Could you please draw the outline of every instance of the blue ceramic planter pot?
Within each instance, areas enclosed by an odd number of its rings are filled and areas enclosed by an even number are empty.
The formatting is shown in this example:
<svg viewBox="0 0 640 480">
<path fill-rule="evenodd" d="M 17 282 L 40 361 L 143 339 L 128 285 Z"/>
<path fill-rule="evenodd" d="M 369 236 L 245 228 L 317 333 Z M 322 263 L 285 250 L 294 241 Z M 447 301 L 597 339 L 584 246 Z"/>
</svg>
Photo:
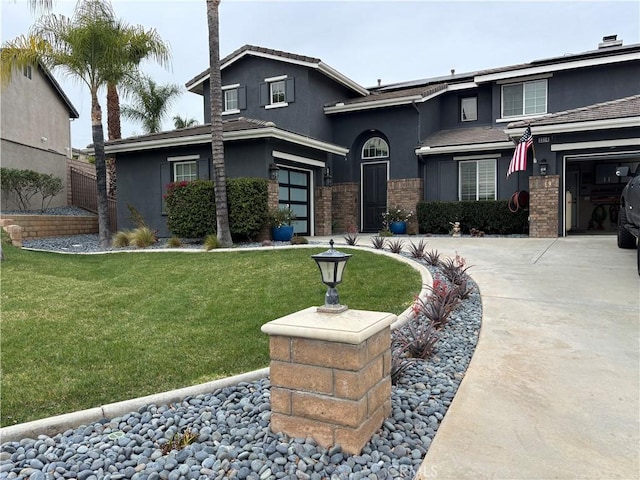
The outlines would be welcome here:
<svg viewBox="0 0 640 480">
<path fill-rule="evenodd" d="M 396 222 L 391 222 L 389 226 L 390 231 L 394 234 L 405 234 L 406 232 L 406 222 L 402 221 L 398 221 Z"/>
<path fill-rule="evenodd" d="M 272 227 L 272 236 L 274 241 L 283 241 L 281 242 L 291 241 L 293 236 L 294 230 L 293 226 L 285 225 L 279 227 Z"/>
</svg>

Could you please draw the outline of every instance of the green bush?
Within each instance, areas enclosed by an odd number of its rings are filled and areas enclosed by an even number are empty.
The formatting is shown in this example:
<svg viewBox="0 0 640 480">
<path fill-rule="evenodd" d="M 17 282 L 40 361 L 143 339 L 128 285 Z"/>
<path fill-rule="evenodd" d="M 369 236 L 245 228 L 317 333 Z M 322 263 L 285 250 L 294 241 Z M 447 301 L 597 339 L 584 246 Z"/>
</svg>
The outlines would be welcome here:
<svg viewBox="0 0 640 480">
<path fill-rule="evenodd" d="M 254 178 L 229 178 L 227 181 L 227 198 L 229 213 L 230 230 L 234 240 L 243 240 L 247 239 L 251 241 L 257 236 L 266 220 L 268 209 L 268 183 L 266 179 Z"/>
<path fill-rule="evenodd" d="M 417 206 L 417 213 L 420 233 L 447 234 L 451 228 L 450 222 L 460 221 L 463 233 L 468 233 L 472 227 L 488 234 L 506 235 L 511 234 L 528 234 L 528 210 L 520 210 L 515 213 L 510 212 L 507 200 L 498 200 L 496 201 L 429 202 L 419 202 Z"/>
<path fill-rule="evenodd" d="M 63 190 L 63 183 L 61 179 L 51 174 L 45 174 L 29 170 L 24 170 L 8 168 L 0 168 L 0 188 L 9 195 L 13 195 L 20 210 L 29 210 L 31 206 L 31 200 L 34 195 L 41 194 L 41 210 L 45 209 L 50 205 L 51 200 Z"/>
<path fill-rule="evenodd" d="M 183 238 L 201 238 L 216 232 L 216 214 L 214 188 L 214 182 L 206 180 L 197 180 L 189 182 L 184 181 L 169 184 L 165 195 L 167 215 L 167 226 L 173 235 Z"/>
</svg>

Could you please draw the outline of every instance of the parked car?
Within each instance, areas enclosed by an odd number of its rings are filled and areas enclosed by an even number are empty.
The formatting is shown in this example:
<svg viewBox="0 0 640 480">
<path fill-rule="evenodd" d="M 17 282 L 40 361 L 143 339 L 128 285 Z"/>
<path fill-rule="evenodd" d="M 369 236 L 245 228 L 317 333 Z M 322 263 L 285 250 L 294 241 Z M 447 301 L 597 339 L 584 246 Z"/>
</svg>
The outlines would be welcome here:
<svg viewBox="0 0 640 480">
<path fill-rule="evenodd" d="M 618 247 L 628 249 L 637 248 L 637 263 L 638 273 L 640 276 L 640 242 L 637 241 L 640 236 L 640 166 L 639 166 L 624 188 L 621 195 L 620 202 L 620 208 L 618 218 L 618 232 L 617 239 Z M 620 177 L 630 176 L 630 171 L 629 167 L 618 167 L 615 174 Z"/>
</svg>

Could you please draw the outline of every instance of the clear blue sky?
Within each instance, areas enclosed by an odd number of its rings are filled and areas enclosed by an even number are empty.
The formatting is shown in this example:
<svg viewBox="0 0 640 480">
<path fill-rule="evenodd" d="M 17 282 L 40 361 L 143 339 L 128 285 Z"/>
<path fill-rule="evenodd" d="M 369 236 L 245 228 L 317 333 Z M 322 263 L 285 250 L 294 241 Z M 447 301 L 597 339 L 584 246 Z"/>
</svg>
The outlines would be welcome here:
<svg viewBox="0 0 640 480">
<path fill-rule="evenodd" d="M 640 42 L 640 1 L 578 1 L 574 2 L 548 1 L 339 1 L 255 1 L 223 0 L 220 9 L 221 58 L 247 43 L 320 58 L 329 65 L 365 87 L 375 85 L 379 77 L 384 84 L 446 75 L 453 69 L 460 73 L 521 63 L 571 53 L 577 53 L 595 49 L 604 35 L 615 34 L 627 45 Z M 130 23 L 157 29 L 162 38 L 170 43 L 173 54 L 172 70 L 168 71 L 154 65 L 144 65 L 143 69 L 161 83 L 173 82 L 182 85 L 208 67 L 208 38 L 205 0 L 114 0 L 113 5 L 117 16 Z M 55 74 L 80 114 L 80 118 L 72 123 L 72 145 L 80 149 L 91 143 L 90 102 L 88 89 Z M 25 0 L 1 0 L 1 38 L 3 42 L 26 32 L 36 19 Z M 185 91 L 171 113 L 203 120 L 202 97 Z M 75 2 L 68 0 L 54 0 L 54 13 L 72 14 Z M 123 123 L 123 136 L 141 134 L 141 128 L 136 124 Z M 168 119 L 163 127 L 171 130 L 172 122 Z M 107 108 L 102 97 L 103 112 Z"/>
</svg>

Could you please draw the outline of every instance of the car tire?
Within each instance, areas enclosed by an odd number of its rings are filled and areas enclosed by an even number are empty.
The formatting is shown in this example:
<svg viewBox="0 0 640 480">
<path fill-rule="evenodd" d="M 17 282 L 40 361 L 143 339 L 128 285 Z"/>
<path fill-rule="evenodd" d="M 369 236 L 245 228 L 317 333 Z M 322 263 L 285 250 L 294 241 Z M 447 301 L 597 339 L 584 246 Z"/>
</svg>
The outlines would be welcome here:
<svg viewBox="0 0 640 480">
<path fill-rule="evenodd" d="M 636 239 L 633 234 L 626 229 L 623 225 L 626 224 L 626 213 L 624 207 L 621 206 L 618 217 L 618 226 L 617 243 L 619 248 L 628 249 L 636 248 Z"/>
</svg>

